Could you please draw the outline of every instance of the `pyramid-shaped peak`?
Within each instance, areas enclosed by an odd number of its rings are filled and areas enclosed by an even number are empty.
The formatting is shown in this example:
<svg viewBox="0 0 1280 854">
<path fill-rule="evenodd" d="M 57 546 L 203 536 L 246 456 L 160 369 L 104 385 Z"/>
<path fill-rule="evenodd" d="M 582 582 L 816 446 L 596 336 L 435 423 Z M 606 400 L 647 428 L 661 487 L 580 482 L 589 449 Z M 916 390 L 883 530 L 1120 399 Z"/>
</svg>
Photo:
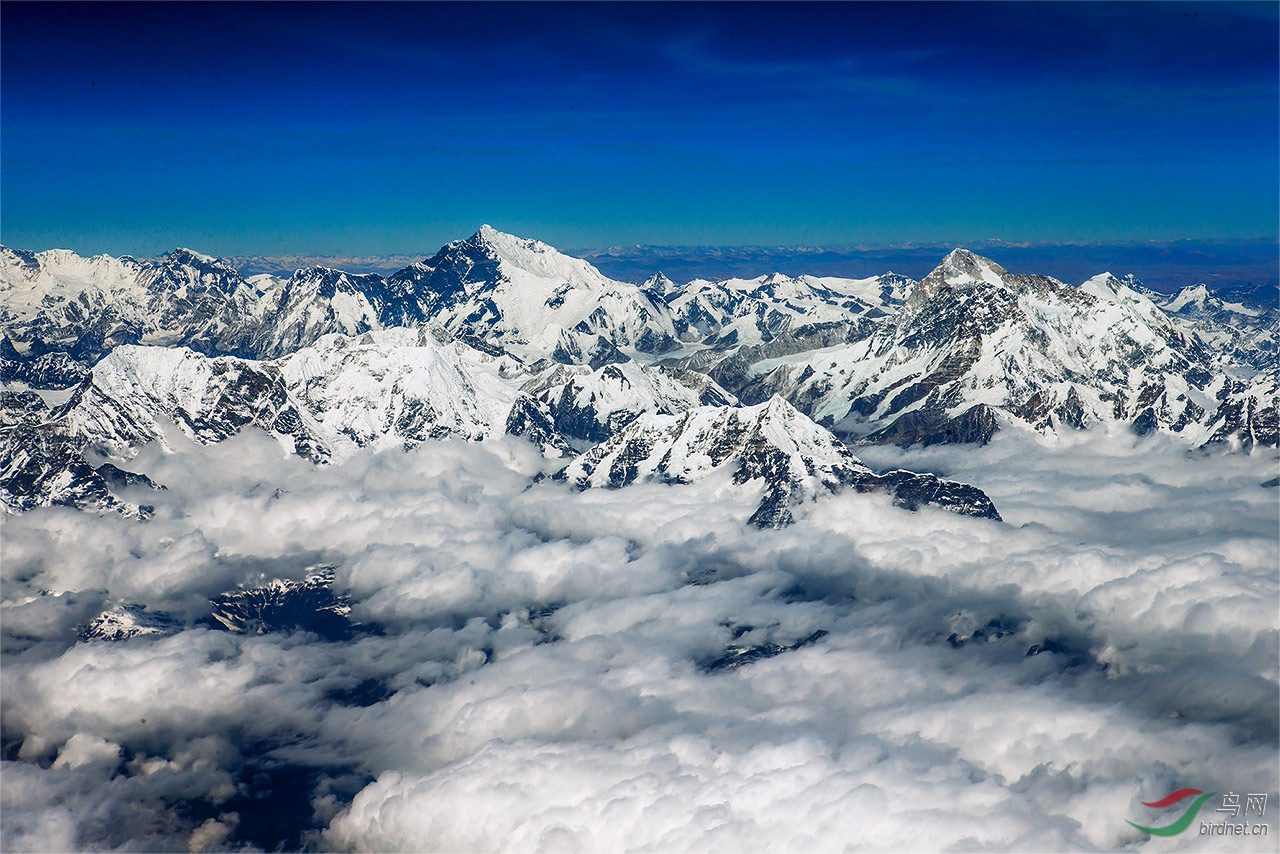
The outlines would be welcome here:
<svg viewBox="0 0 1280 854">
<path fill-rule="evenodd" d="M 929 283 L 930 293 L 939 286 L 961 286 L 979 284 L 1004 285 L 1008 283 L 1008 271 L 995 262 L 964 248 L 956 248 L 951 251 L 922 282 Z"/>
<path fill-rule="evenodd" d="M 1167 310 L 1178 312 L 1187 309 L 1202 309 L 1207 305 L 1213 303 L 1220 303 L 1205 284 L 1199 283 L 1183 287 L 1165 306 Z"/>
<path fill-rule="evenodd" d="M 234 267 L 226 260 L 183 247 L 177 247 L 171 252 L 161 258 L 161 263 L 176 264 L 208 270 L 213 269 L 229 273 L 236 272 Z"/>
<path fill-rule="evenodd" d="M 177 247 L 167 256 L 175 260 L 194 260 L 206 264 L 212 264 L 218 262 L 218 258 L 184 247 Z"/>
<path fill-rule="evenodd" d="M 773 395 L 765 404 L 761 413 L 762 417 L 804 418 L 808 421 L 807 416 L 803 416 L 786 398 L 780 395 Z"/>
<path fill-rule="evenodd" d="M 478 245 L 483 245 L 499 249 L 506 248 L 515 248 L 540 252 L 557 251 L 549 245 L 537 240 L 523 237 L 498 230 L 487 224 L 482 224 L 477 230 L 466 242 Z"/>
<path fill-rule="evenodd" d="M 660 294 L 665 296 L 679 290 L 679 285 L 660 271 L 651 276 L 642 283 L 641 289 L 647 292 Z"/>
<path fill-rule="evenodd" d="M 948 269 L 970 274 L 979 279 L 984 278 L 983 274 L 988 270 L 996 272 L 1001 276 L 1009 274 L 1007 270 L 992 260 L 961 247 L 956 247 L 941 262 L 938 269 Z"/>
<path fill-rule="evenodd" d="M 496 260 L 508 270 L 522 270 L 540 278 L 552 278 L 579 284 L 583 283 L 602 284 L 609 281 L 585 260 L 566 255 L 550 245 L 534 239 L 521 237 L 504 232 L 484 223 L 469 239 L 449 244 L 442 252 L 462 250 L 466 255 L 468 250 L 478 250 L 484 255 Z"/>
<path fill-rule="evenodd" d="M 918 308 L 934 295 L 945 289 L 952 288 L 965 289 L 976 286 L 987 286 L 1006 287 L 1010 285 L 1010 276 L 1007 270 L 993 261 L 963 248 L 955 248 L 944 258 L 935 269 L 912 289 L 907 301 L 908 309 Z"/>
</svg>

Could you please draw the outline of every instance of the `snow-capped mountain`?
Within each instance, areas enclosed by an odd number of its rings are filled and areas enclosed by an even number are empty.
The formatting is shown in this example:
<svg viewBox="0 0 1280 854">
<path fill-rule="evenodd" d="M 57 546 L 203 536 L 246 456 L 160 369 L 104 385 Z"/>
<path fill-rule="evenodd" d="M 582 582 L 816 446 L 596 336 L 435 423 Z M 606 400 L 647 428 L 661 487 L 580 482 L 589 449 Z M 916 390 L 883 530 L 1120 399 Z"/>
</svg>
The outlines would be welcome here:
<svg viewBox="0 0 1280 854">
<path fill-rule="evenodd" d="M 592 369 L 588 366 L 557 365 L 526 383 L 521 389 L 544 405 L 559 432 L 568 439 L 592 443 L 604 440 L 615 434 L 642 413 L 675 414 L 706 405 L 736 405 L 737 401 L 705 375 L 690 371 L 673 372 L 627 361 Z"/>
<path fill-rule="evenodd" d="M 6 512 L 19 512 L 42 506 L 60 506 L 113 511 L 137 518 L 148 518 L 154 510 L 150 505 L 123 500 L 115 493 L 132 487 L 159 488 L 145 475 L 122 470 L 111 463 L 91 464 L 83 455 L 85 441 L 71 431 L 60 413 L 54 413 L 37 393 L 0 391 L 0 504 Z M 137 494 L 146 490 L 130 490 Z"/>
<path fill-rule="evenodd" d="M 930 275 L 911 288 L 903 306 L 863 341 L 776 359 L 713 365 L 708 370 L 747 404 L 781 394 L 815 419 L 853 437 L 904 444 L 986 440 L 1002 421 L 1019 420 L 1042 430 L 1077 429 L 1108 420 L 1129 423 L 1138 434 L 1160 428 L 1185 434 L 1196 444 L 1223 440 L 1276 445 L 1275 382 L 1231 375 L 1191 329 L 1179 325 L 1145 296 L 1106 273 L 1075 288 L 1048 277 L 1013 275 L 990 260 L 956 249 Z"/>
<path fill-rule="evenodd" d="M 3 359 L 23 362 L 51 352 L 63 352 L 87 366 L 118 345 L 142 343 L 164 346 L 188 346 L 204 352 L 240 352 L 246 346 L 256 297 L 244 280 L 227 262 L 181 248 L 155 261 L 140 262 L 130 257 L 114 258 L 102 255 L 85 258 L 63 249 L 30 254 L 0 246 L 0 323 L 4 323 Z"/>
<path fill-rule="evenodd" d="M 354 625 L 350 619 L 349 597 L 331 590 L 335 575 L 335 566 L 311 566 L 302 580 L 282 579 L 264 579 L 256 585 L 247 585 L 216 595 L 209 600 L 209 614 L 197 622 L 219 629 L 238 634 L 264 634 L 276 632 L 303 631 L 315 633 L 328 640 L 336 640 L 350 635 Z M 77 638 L 83 641 L 126 641 L 140 637 L 160 637 L 173 634 L 185 628 L 184 621 L 171 614 L 148 610 L 146 606 L 131 602 L 113 601 L 95 618 L 77 628 Z"/>
<path fill-rule="evenodd" d="M 675 469 L 670 455 L 640 474 L 673 482 L 695 481 L 728 464 L 736 482 L 761 481 L 767 494 L 752 522 L 764 526 L 790 523 L 794 506 L 842 486 L 888 492 L 904 508 L 931 502 L 963 513 L 999 517 L 980 490 L 907 471 L 877 475 L 861 463 L 832 435 L 779 398 L 745 410 L 707 378 L 692 373 L 683 384 L 665 370 L 630 362 L 594 369 L 553 364 L 532 377 L 518 360 L 486 353 L 457 342 L 440 344 L 425 330 L 393 329 L 352 338 L 331 334 L 283 359 L 260 361 L 202 355 L 188 349 L 125 345 L 110 353 L 64 403 L 51 412 L 33 391 L 9 397 L 16 424 L 5 431 L 5 486 L 13 511 L 52 503 L 147 513 L 149 509 L 120 503 L 109 484 L 153 486 L 149 480 L 106 464 L 95 470 L 84 459 L 88 450 L 126 460 L 148 441 L 171 446 L 177 433 L 202 444 L 217 443 L 252 425 L 272 434 L 286 450 L 319 463 L 339 462 L 363 446 L 411 447 L 423 441 L 448 437 L 477 440 L 503 434 L 524 435 L 549 454 L 572 455 L 574 446 L 587 449 L 561 476 L 585 487 L 601 479 L 588 476 L 655 444 L 654 431 L 663 432 L 682 449 L 683 468 Z M 626 485 L 638 478 L 610 475 L 608 486 Z M 28 472 L 39 469 L 39 489 Z"/>
<path fill-rule="evenodd" d="M 1224 355 L 1232 362 L 1274 374 L 1280 366 L 1280 305 L 1275 288 L 1214 294 L 1207 286 L 1201 284 L 1185 288 L 1172 297 L 1159 296 L 1155 298 L 1161 310 L 1177 318 L 1187 320 L 1212 352 Z"/>
<path fill-rule="evenodd" d="M 10 512 L 51 505 L 111 510 L 146 517 L 152 508 L 117 496 L 122 487 L 155 486 L 150 480 L 107 463 L 94 467 L 85 456 L 90 452 L 125 461 L 151 440 L 169 448 L 178 434 L 202 444 L 217 443 L 252 425 L 272 434 L 287 451 L 320 463 L 339 461 L 364 445 L 410 447 L 426 440 L 451 437 L 473 440 L 503 433 L 520 398 L 532 415 L 511 423 L 512 431 L 556 452 L 568 451 L 546 412 L 515 387 L 524 377 L 513 358 L 492 356 L 457 343 L 440 345 L 425 330 L 391 329 L 351 339 L 333 333 L 283 359 L 264 361 L 202 355 L 188 348 L 124 345 L 113 350 L 66 400 L 51 409 L 36 392 L 2 392 L 3 421 L 0 425 L 0 492 Z M 518 374 L 511 382 L 501 376 L 510 369 Z"/>
<path fill-rule="evenodd" d="M 329 639 L 339 638 L 349 633 L 351 627 L 349 598 L 330 590 L 336 574 L 333 566 L 313 567 L 302 581 L 275 578 L 257 587 L 250 587 L 221 594 L 211 600 L 211 616 L 215 623 L 230 632 L 262 634 L 278 631 L 299 630 L 313 632 Z"/>
<path fill-rule="evenodd" d="M 828 340 L 847 342 L 865 337 L 875 325 L 872 321 L 885 315 L 885 308 L 894 302 L 893 287 L 885 284 L 880 277 L 864 280 L 820 279 L 806 276 L 794 278 L 775 273 L 750 280 L 732 279 L 719 282 L 695 280 L 667 298 L 679 337 L 687 342 L 703 342 L 715 349 L 757 346 L 769 343 L 786 333 L 800 341 L 820 329 L 825 331 Z M 831 336 L 832 326 L 839 329 L 837 336 Z"/>
<path fill-rule="evenodd" d="M 146 441 L 172 442 L 178 433 L 201 443 L 218 442 L 251 425 L 266 430 L 288 451 L 320 463 L 339 462 L 361 447 L 410 447 L 430 439 L 522 435 L 553 457 L 580 454 L 561 475 L 579 486 L 622 485 L 643 479 L 683 482 L 727 470 L 738 483 L 763 481 L 766 496 L 754 522 L 784 524 L 797 503 L 841 487 L 887 490 L 905 507 L 930 502 L 982 516 L 996 513 L 981 491 L 904 471 L 877 475 L 858 462 L 837 440 L 901 443 L 984 442 L 1003 426 L 1018 424 L 1049 434 L 1118 421 L 1140 435 L 1158 430 L 1181 434 L 1193 445 L 1221 442 L 1242 447 L 1277 444 L 1276 308 L 1257 295 L 1227 298 L 1200 287 L 1164 298 L 1131 279 L 1102 274 L 1076 287 L 1042 276 L 1012 274 L 994 262 L 958 248 L 919 283 L 891 273 L 866 279 L 770 276 L 680 285 L 658 274 L 639 286 L 612 280 L 549 246 L 485 227 L 387 278 L 316 267 L 244 279 L 227 263 L 184 249 L 154 261 L 0 249 L 0 369 L 5 383 L 0 482 L 7 510 L 62 504 L 147 516 L 146 476 L 88 462 L 95 452 L 126 461 Z"/>
<path fill-rule="evenodd" d="M 448 244 L 434 256 L 389 276 L 353 275 L 323 267 L 300 269 L 287 279 L 263 275 L 246 280 L 225 262 L 181 248 L 154 263 L 104 256 L 84 258 L 63 249 L 33 254 L 0 247 L 0 321 L 6 325 L 2 350 L 4 378 L 62 388 L 79 380 L 87 368 L 116 346 L 127 344 L 183 345 L 203 354 L 262 358 L 282 357 L 333 332 L 351 335 L 382 328 L 429 326 L 438 336 L 483 342 L 522 358 L 597 365 L 624 358 L 621 353 L 661 353 L 676 346 L 673 324 L 664 303 L 653 301 L 639 286 L 610 280 L 585 261 L 561 254 L 548 245 L 482 227 L 470 238 Z"/>
<path fill-rule="evenodd" d="M 502 429 L 518 393 L 499 376 L 518 365 L 508 357 L 496 358 L 458 343 L 440 345 L 425 330 L 391 329 L 350 338 L 332 333 L 282 359 L 263 361 L 205 356 L 189 349 L 130 346 L 119 347 L 94 367 L 92 380 L 79 389 L 62 414 L 71 432 L 112 456 L 129 457 L 140 445 L 153 440 L 168 445 L 173 428 L 203 445 L 220 441 L 253 424 L 276 437 L 287 450 L 318 462 L 339 461 L 361 446 L 384 445 L 411 447 L 424 440 L 453 437 L 475 441 Z"/>
<path fill-rule="evenodd" d="M 255 282 L 264 290 L 257 304 L 255 329 L 250 350 L 257 358 L 273 358 L 285 355 L 312 344 L 327 334 L 357 335 L 384 327 L 383 314 L 394 310 L 386 298 L 381 277 L 374 275 L 353 275 L 323 267 L 298 269 L 290 278 L 282 281 L 261 277 Z"/>
<path fill-rule="evenodd" d="M 750 407 L 701 407 L 679 414 L 645 413 L 634 420 L 626 429 L 578 457 L 555 476 L 581 489 L 596 487 L 620 488 L 639 481 L 682 484 L 699 480 L 725 471 L 736 485 L 751 483 L 764 489 L 763 497 L 749 521 L 760 527 L 779 527 L 793 522 L 793 507 L 848 486 L 861 491 L 888 491 L 897 502 L 912 509 L 923 503 L 935 503 L 969 515 L 1000 518 L 986 495 L 974 487 L 942 481 L 932 476 L 899 471 L 877 476 L 828 431 L 820 427 L 781 398 Z"/>
<path fill-rule="evenodd" d="M 98 616 L 78 629 L 77 638 L 83 641 L 124 641 L 139 637 L 160 637 L 175 633 L 183 628 L 181 621 L 169 615 L 148 611 L 145 606 L 134 603 L 117 602 L 112 604 Z"/>
<path fill-rule="evenodd" d="M 484 225 L 470 238 L 445 245 L 435 256 L 390 276 L 387 283 L 413 297 L 426 323 L 446 336 L 480 340 L 528 360 L 548 357 L 565 363 L 587 363 L 602 339 L 614 348 L 627 353 L 660 353 L 675 347 L 674 328 L 665 306 L 636 285 L 610 280 L 584 260 L 569 257 L 541 242 L 506 234 Z"/>
</svg>

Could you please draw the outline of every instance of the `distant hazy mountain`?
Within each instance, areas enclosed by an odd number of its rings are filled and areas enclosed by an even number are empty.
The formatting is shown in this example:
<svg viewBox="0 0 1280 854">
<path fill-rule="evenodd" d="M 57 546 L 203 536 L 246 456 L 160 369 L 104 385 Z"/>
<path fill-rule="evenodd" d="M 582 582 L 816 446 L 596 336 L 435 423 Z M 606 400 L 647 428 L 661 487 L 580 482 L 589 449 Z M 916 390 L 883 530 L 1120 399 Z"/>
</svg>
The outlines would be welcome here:
<svg viewBox="0 0 1280 854">
<path fill-rule="evenodd" d="M 1103 244 L 1010 243 L 994 240 L 970 244 L 968 248 L 998 259 L 1011 269 L 1040 272 L 1065 281 L 1084 281 L 1104 266 L 1129 271 L 1163 293 L 1174 293 L 1183 287 L 1207 282 L 1216 290 L 1240 286 L 1269 286 L 1274 295 L 1277 284 L 1276 242 L 1263 240 L 1212 241 L 1185 241 Z M 676 280 L 750 278 L 764 271 L 779 271 L 796 277 L 802 274 L 851 278 L 865 277 L 883 269 L 922 279 L 953 246 L 944 244 L 907 244 L 899 245 L 795 246 L 623 246 L 572 251 L 611 277 L 639 283 L 660 271 Z"/>
</svg>

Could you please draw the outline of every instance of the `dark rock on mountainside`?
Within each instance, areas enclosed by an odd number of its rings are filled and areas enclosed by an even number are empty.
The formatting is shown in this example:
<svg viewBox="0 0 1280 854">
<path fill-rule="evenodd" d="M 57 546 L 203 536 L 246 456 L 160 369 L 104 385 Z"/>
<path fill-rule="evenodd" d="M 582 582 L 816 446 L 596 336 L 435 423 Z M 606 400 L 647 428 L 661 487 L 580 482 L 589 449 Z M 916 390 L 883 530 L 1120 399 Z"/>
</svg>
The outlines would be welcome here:
<svg viewBox="0 0 1280 854">
<path fill-rule="evenodd" d="M 894 470 L 883 474 L 872 474 L 861 477 L 854 485 L 859 492 L 885 492 L 892 496 L 895 504 L 909 510 L 915 510 L 922 506 L 933 505 L 965 515 L 1000 520 L 1000 516 L 991 500 L 982 490 L 970 485 L 941 479 L 932 474 L 898 470 Z"/>
<path fill-rule="evenodd" d="M 722 654 L 701 664 L 703 670 L 710 673 L 729 671 L 811 645 L 828 635 L 827 630 L 816 630 L 811 634 L 792 643 L 784 644 L 772 642 L 750 645 L 733 644 L 726 647 Z M 736 630 L 739 637 L 752 628 L 744 626 Z"/>
<path fill-rule="evenodd" d="M 880 475 L 863 465 L 836 437 L 778 397 L 767 403 L 751 407 L 699 407 L 678 415 L 647 413 L 635 419 L 617 435 L 587 451 L 554 476 L 581 489 L 595 487 L 618 488 L 637 482 L 688 483 L 703 479 L 718 471 L 730 472 L 733 484 L 759 484 L 763 496 L 748 522 L 762 528 L 787 526 L 795 521 L 795 509 L 821 495 L 849 488 L 862 492 L 885 492 L 900 506 L 911 510 L 925 504 L 935 504 L 963 514 L 999 519 L 988 497 L 975 487 L 943 481 L 932 475 L 900 471 Z"/>
<path fill-rule="evenodd" d="M 285 631 L 308 631 L 330 640 L 337 640 L 349 636 L 352 630 L 349 601 L 346 596 L 335 594 L 331 588 L 335 575 L 334 567 L 327 566 L 314 569 L 303 581 L 275 580 L 263 586 L 224 593 L 212 599 L 212 619 L 220 626 L 230 632 L 262 634 Z"/>
<path fill-rule="evenodd" d="M 148 518 L 152 512 L 151 506 L 133 504 L 120 500 L 112 490 L 139 486 L 159 489 L 148 477 L 123 470 L 110 463 L 94 466 L 84 456 L 86 440 L 75 435 L 60 418 L 60 412 L 51 412 L 41 397 L 33 392 L 18 393 L 0 392 L 0 501 L 7 512 L 19 512 L 43 506 L 60 506 L 113 511 L 140 518 Z"/>
<path fill-rule="evenodd" d="M 866 440 L 878 444 L 917 445 L 926 446 L 938 444 L 969 443 L 986 445 L 999 429 L 999 422 L 989 406 L 979 403 L 951 419 L 936 411 L 911 411 L 901 416 L 888 426 L 867 436 Z"/>
</svg>

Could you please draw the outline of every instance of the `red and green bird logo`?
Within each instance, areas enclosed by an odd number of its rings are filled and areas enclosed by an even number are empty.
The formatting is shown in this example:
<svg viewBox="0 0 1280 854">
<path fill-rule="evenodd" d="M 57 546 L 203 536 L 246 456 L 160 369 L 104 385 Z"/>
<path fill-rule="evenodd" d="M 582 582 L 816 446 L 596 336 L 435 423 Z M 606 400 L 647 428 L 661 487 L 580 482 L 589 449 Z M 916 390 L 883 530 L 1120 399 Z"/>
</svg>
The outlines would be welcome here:
<svg viewBox="0 0 1280 854">
<path fill-rule="evenodd" d="M 1169 806 L 1191 795 L 1199 795 L 1177 820 L 1163 827 L 1148 827 L 1129 821 L 1132 826 L 1151 835 L 1162 836 L 1171 836 L 1179 834 L 1186 830 L 1205 801 L 1215 793 L 1192 788 L 1183 788 L 1174 791 L 1163 798 L 1152 802 L 1142 802 L 1144 806 L 1155 808 L 1161 808 Z"/>
</svg>

